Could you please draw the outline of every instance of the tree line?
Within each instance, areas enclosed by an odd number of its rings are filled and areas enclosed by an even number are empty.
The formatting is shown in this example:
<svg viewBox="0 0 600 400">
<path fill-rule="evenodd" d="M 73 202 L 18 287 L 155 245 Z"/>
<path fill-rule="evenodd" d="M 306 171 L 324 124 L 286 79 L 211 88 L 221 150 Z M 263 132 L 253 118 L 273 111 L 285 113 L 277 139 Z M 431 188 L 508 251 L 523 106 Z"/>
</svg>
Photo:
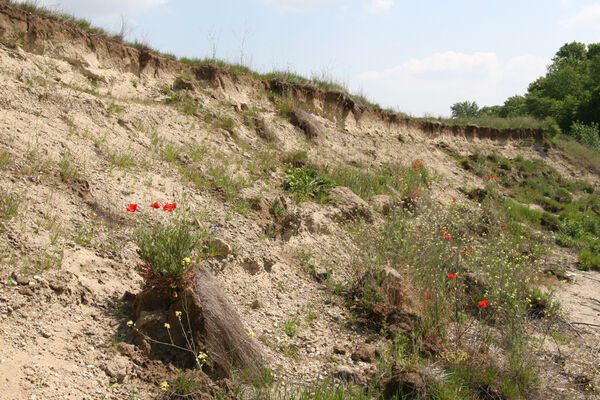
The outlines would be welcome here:
<svg viewBox="0 0 600 400">
<path fill-rule="evenodd" d="M 562 132 L 573 137 L 583 144 L 600 151 L 600 43 L 585 44 L 578 42 L 572 42 L 564 45 L 557 51 L 545 75 L 540 77 L 530 84 L 525 95 L 510 96 L 502 105 L 480 107 L 473 101 L 456 102 L 451 108 L 453 118 L 467 118 L 496 117 L 503 118 L 532 117 L 546 122 L 545 126 L 554 126 L 553 133 Z"/>
</svg>

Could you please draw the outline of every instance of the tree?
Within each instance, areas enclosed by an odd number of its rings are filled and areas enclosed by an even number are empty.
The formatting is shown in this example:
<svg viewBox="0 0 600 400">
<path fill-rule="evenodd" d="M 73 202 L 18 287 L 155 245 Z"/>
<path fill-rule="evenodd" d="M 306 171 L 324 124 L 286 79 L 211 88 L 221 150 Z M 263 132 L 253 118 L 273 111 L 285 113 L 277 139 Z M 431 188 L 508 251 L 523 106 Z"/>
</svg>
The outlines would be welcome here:
<svg viewBox="0 0 600 400">
<path fill-rule="evenodd" d="M 560 62 L 562 60 L 573 60 L 582 61 L 586 59 L 587 51 L 585 44 L 578 42 L 572 42 L 564 45 L 558 50 L 553 60 L 554 63 Z"/>
<path fill-rule="evenodd" d="M 479 116 L 479 107 L 476 102 L 463 101 L 465 102 L 458 102 L 451 106 L 452 116 L 454 118 L 475 118 Z"/>
</svg>

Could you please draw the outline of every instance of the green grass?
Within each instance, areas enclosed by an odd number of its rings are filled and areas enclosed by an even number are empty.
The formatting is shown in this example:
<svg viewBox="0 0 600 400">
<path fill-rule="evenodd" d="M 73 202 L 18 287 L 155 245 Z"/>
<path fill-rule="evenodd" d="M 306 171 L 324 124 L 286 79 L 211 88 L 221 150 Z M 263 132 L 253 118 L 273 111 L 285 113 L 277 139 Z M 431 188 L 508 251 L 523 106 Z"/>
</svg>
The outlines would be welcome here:
<svg viewBox="0 0 600 400">
<path fill-rule="evenodd" d="M 318 171 L 311 167 L 305 166 L 297 168 L 289 164 L 284 172 L 283 185 L 283 189 L 292 193 L 296 201 L 302 201 L 313 200 L 317 202 L 323 202 L 327 199 L 329 189 L 335 186 L 331 180 L 321 175 Z"/>
<path fill-rule="evenodd" d="M 297 333 L 298 329 L 300 325 L 300 319 L 296 316 L 292 317 L 288 317 L 285 323 L 284 330 L 285 332 L 288 337 L 294 337 Z"/>
<path fill-rule="evenodd" d="M 110 163 L 114 165 L 123 169 L 127 170 L 135 166 L 135 161 L 134 156 L 126 152 L 122 152 L 110 151 L 108 154 L 108 159 Z"/>
<path fill-rule="evenodd" d="M 556 146 L 567 154 L 572 164 L 579 166 L 582 170 L 598 173 L 600 173 L 600 152 L 591 149 L 581 144 L 571 137 L 564 135 L 559 135 L 551 140 Z"/>
<path fill-rule="evenodd" d="M 0 150 L 0 168 L 7 168 L 11 163 L 11 157 L 9 152 L 5 150 Z"/>
<path fill-rule="evenodd" d="M 188 284 L 189 274 L 191 267 L 190 259 L 195 248 L 199 242 L 199 236 L 191 229 L 192 223 L 183 219 L 177 219 L 168 225 L 159 224 L 143 229 L 137 230 L 132 237 L 138 248 L 138 254 L 145 264 L 142 274 L 148 284 L 155 284 L 168 287 L 182 287 Z"/>
<path fill-rule="evenodd" d="M 77 167 L 72 160 L 72 155 L 69 153 L 64 153 L 59 162 L 59 167 L 61 180 L 66 183 L 74 181 L 79 179 L 79 173 Z"/>
<path fill-rule="evenodd" d="M 384 164 L 383 166 L 376 168 L 363 167 L 359 168 L 344 166 L 329 167 L 323 174 L 337 186 L 344 186 L 348 187 L 356 194 L 366 200 L 373 195 L 382 194 L 394 195 L 403 198 L 411 198 L 418 197 L 419 193 L 429 185 L 431 179 L 426 168 L 424 167 L 415 168 L 411 166 L 404 166 L 396 164 Z"/>
<path fill-rule="evenodd" d="M 168 144 L 162 149 L 161 154 L 162 159 L 170 163 L 175 163 L 178 158 L 179 154 L 181 153 L 181 149 L 172 144 Z"/>
<path fill-rule="evenodd" d="M 473 154 L 466 158 L 459 158 L 459 164 L 479 176 L 495 176 L 499 178 L 490 180 L 483 192 L 484 196 L 508 217 L 515 221 L 526 224 L 537 229 L 543 229 L 554 234 L 555 240 L 560 246 L 574 248 L 580 252 L 579 267 L 583 269 L 595 268 L 600 252 L 599 240 L 600 236 L 600 201 L 592 185 L 584 181 L 574 181 L 563 177 L 553 168 L 540 159 L 525 159 L 522 155 L 510 160 L 494 154 L 487 155 Z M 543 210 L 532 208 L 528 205 L 539 205 Z M 506 197 L 500 196 L 498 192 L 504 192 Z"/>
<path fill-rule="evenodd" d="M 213 124 L 214 128 L 219 129 L 223 129 L 229 132 L 233 132 L 233 128 L 235 127 L 235 123 L 233 119 L 231 117 L 227 116 L 219 116 L 216 121 L 215 120 Z"/>
<path fill-rule="evenodd" d="M 540 120 L 530 117 L 519 117 L 509 118 L 491 117 L 469 118 L 445 118 L 439 117 L 437 118 L 416 118 L 420 119 L 444 123 L 448 125 L 465 125 L 469 124 L 488 127 L 491 127 L 499 129 L 515 129 L 520 128 L 543 129 L 547 127 L 545 121 Z"/>
<path fill-rule="evenodd" d="M 0 187 L 0 230 L 3 230 L 5 228 L 5 224 L 14 218 L 18 215 L 19 208 L 23 198 L 23 195 L 20 193 L 12 191 L 5 187 Z"/>
</svg>

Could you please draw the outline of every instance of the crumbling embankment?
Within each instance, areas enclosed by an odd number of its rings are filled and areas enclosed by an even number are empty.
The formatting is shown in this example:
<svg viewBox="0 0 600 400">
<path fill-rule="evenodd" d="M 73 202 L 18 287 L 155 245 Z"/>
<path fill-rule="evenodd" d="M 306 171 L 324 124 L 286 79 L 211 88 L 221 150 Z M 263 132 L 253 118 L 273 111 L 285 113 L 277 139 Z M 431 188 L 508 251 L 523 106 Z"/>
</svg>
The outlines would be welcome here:
<svg viewBox="0 0 600 400">
<path fill-rule="evenodd" d="M 128 45 L 119 40 L 65 24 L 58 20 L 27 12 L 5 4 L 0 4 L 0 39 L 5 42 L 18 41 L 27 51 L 39 54 L 51 54 L 67 61 L 78 68 L 85 75 L 95 77 L 93 69 L 109 69 L 132 73 L 140 77 L 145 76 L 156 78 L 180 74 L 184 72 L 190 73 L 201 85 L 226 91 L 235 88 L 241 91 L 245 88 L 270 90 L 281 95 L 291 96 L 295 104 L 335 122 L 338 128 L 343 130 L 349 121 L 359 126 L 365 121 L 388 125 L 391 131 L 406 130 L 418 130 L 431 137 L 442 135 L 462 136 L 469 140 L 474 138 L 503 141 L 528 139 L 538 142 L 543 141 L 543 130 L 527 128 L 503 129 L 473 125 L 449 125 L 441 122 L 413 119 L 403 115 L 371 107 L 361 103 L 342 91 L 325 91 L 313 85 L 292 83 L 279 79 L 266 81 L 248 74 L 235 75 L 226 68 L 211 64 L 192 66 L 157 54 L 146 48 L 136 48 Z"/>
</svg>

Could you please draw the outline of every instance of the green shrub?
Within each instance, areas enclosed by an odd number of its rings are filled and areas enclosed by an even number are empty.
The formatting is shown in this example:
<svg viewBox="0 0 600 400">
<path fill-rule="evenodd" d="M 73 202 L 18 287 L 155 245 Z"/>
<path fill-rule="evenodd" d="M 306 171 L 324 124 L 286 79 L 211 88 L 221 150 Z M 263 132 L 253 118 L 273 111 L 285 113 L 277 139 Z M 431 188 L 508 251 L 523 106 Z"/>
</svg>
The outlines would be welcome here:
<svg viewBox="0 0 600 400">
<path fill-rule="evenodd" d="M 298 168 L 288 164 L 284 173 L 283 188 L 293 193 L 297 201 L 313 199 L 318 202 L 322 202 L 327 198 L 329 189 L 335 186 L 331 180 L 320 175 L 314 168 L 305 166 Z"/>
<path fill-rule="evenodd" d="M 561 203 L 568 204 L 573 200 L 572 194 L 567 190 L 561 187 L 556 192 L 554 196 L 555 200 Z"/>
<path fill-rule="evenodd" d="M 578 142 L 591 149 L 595 150 L 600 151 L 600 132 L 598 123 L 593 123 L 593 122 L 589 125 L 579 122 L 573 122 L 570 128 L 570 135 L 575 138 Z"/>
<path fill-rule="evenodd" d="M 181 288 L 189 284 L 191 277 L 191 262 L 190 257 L 199 240 L 198 235 L 191 230 L 191 223 L 180 218 L 170 225 L 159 224 L 152 227 L 136 231 L 133 238 L 138 248 L 138 253 L 144 264 L 140 266 L 140 273 L 146 280 L 147 285 L 162 287 Z"/>
<path fill-rule="evenodd" d="M 600 270 L 600 254 L 595 254 L 589 249 L 584 249 L 579 252 L 578 259 L 578 269 L 586 271 L 592 270 Z"/>
</svg>

